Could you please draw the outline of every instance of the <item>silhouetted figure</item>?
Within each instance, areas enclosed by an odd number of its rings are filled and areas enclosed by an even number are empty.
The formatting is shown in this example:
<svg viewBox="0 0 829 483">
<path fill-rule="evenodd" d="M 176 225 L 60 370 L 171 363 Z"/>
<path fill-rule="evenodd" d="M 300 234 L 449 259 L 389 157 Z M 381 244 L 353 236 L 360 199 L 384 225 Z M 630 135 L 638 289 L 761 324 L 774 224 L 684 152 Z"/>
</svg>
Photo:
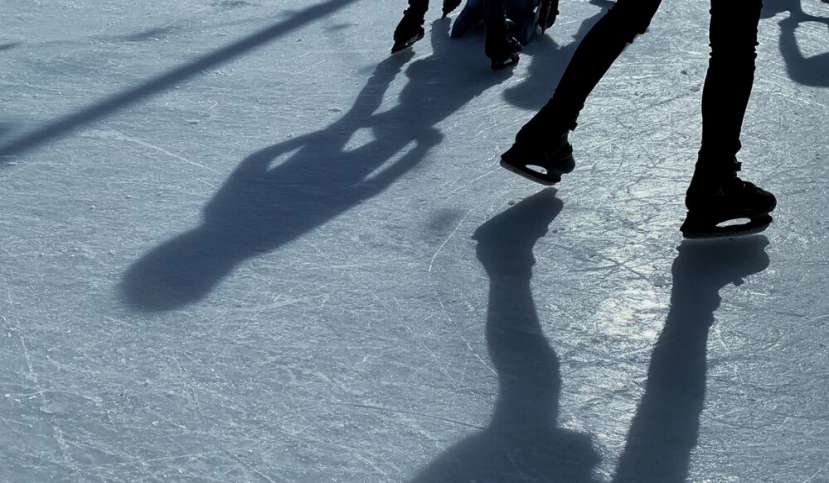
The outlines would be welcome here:
<svg viewBox="0 0 829 483">
<path fill-rule="evenodd" d="M 630 427 L 624 450 L 619 460 L 614 483 L 679 483 L 687 480 L 691 452 L 697 445 L 700 416 L 705 399 L 707 366 L 706 359 L 708 334 L 720 301 L 719 290 L 731 283 L 739 285 L 744 277 L 765 270 L 769 261 L 764 249 L 768 242 L 764 237 L 748 237 L 737 240 L 719 240 L 711 243 L 683 242 L 672 268 L 673 282 L 670 307 L 666 322 L 652 353 L 645 390 Z"/>
<path fill-rule="evenodd" d="M 468 0 L 453 24 L 451 36 L 458 39 L 470 30 L 482 25 L 486 26 L 486 35 L 485 52 L 492 61 L 492 68 L 497 69 L 518 63 L 518 52 L 538 35 L 553 25 L 558 12 L 558 0 L 508 0 L 502 1 L 480 0 Z"/>
<path fill-rule="evenodd" d="M 527 44 L 535 35 L 539 27 L 543 30 L 551 26 L 558 12 L 557 8 L 558 0 L 468 0 L 452 27 L 452 37 L 459 38 L 470 29 L 481 24 L 485 24 L 485 54 L 490 58 L 492 70 L 501 69 L 517 64 L 522 46 Z M 423 37 L 425 33 L 423 27 L 426 12 L 428 8 L 428 0 L 409 0 L 409 5 L 394 32 L 393 53 L 409 47 Z M 458 0 L 444 0 L 444 17 L 459 4 Z"/>
<path fill-rule="evenodd" d="M 685 237 L 694 237 L 749 233 L 763 230 L 771 221 L 770 212 L 775 208 L 776 200 L 772 194 L 740 179 L 737 174 L 741 167 L 735 156 L 740 148 L 740 132 L 753 81 L 757 29 L 763 0 L 711 0 L 710 46 L 711 55 L 702 98 L 702 142 L 694 174 L 686 196 L 688 215 L 681 229 Z M 572 148 L 567 138 L 568 132 L 576 128 L 578 115 L 591 91 L 627 45 L 639 34 L 644 33 L 661 0 L 619 0 L 587 35 L 577 49 L 562 77 L 552 98 L 517 134 L 515 144 L 502 155 L 502 166 L 541 184 L 553 184 L 574 168 Z M 744 218 L 751 219 L 746 224 L 722 226 L 723 222 Z"/>
<path fill-rule="evenodd" d="M 498 377 L 498 390 L 491 421 L 485 429 L 455 444 L 417 474 L 413 481 L 419 483 L 454 482 L 558 482 L 577 483 L 598 482 L 592 474 L 600 459 L 589 436 L 560 428 L 557 423 L 561 385 L 561 378 L 558 358 L 543 334 L 531 291 L 532 267 L 535 261 L 532 253 L 535 243 L 547 233 L 548 226 L 563 206 L 552 190 L 544 190 L 524 200 L 483 224 L 473 236 L 477 241 L 477 257 L 486 270 L 490 283 L 486 325 L 486 337 L 490 358 Z"/>
<path fill-rule="evenodd" d="M 506 17 L 508 30 L 522 45 L 526 45 L 538 35 L 553 25 L 558 14 L 558 0 L 506 0 L 503 4 L 503 13 Z M 459 38 L 472 29 L 484 25 L 484 0 L 467 0 L 462 10 L 453 24 L 451 34 L 452 38 Z"/>
</svg>

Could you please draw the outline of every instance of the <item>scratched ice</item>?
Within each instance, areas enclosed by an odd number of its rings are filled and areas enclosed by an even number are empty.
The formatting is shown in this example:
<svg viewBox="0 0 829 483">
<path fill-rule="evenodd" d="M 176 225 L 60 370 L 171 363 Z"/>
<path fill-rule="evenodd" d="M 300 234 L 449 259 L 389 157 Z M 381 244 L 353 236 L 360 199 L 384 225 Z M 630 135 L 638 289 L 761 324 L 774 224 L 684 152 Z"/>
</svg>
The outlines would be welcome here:
<svg viewBox="0 0 829 483">
<path fill-rule="evenodd" d="M 578 167 L 550 192 L 499 168 L 496 157 L 550 93 L 580 38 L 606 6 L 601 1 L 561 1 L 559 20 L 541 41 L 528 46 L 514 72 L 491 73 L 478 34 L 453 42 L 436 6 L 427 16 L 427 36 L 411 52 L 389 57 L 391 34 L 404 0 L 61 1 L 0 1 L 0 434 L 0 481 L 283 481 L 527 482 L 532 481 L 829 481 L 829 320 L 827 230 L 829 75 L 829 4 L 815 0 L 768 1 L 761 24 L 756 81 L 743 132 L 743 175 L 776 193 L 781 203 L 765 236 L 734 243 L 682 245 L 683 198 L 699 140 L 699 102 L 707 59 L 708 2 L 665 1 L 647 33 L 627 49 L 589 99 L 573 137 Z"/>
</svg>

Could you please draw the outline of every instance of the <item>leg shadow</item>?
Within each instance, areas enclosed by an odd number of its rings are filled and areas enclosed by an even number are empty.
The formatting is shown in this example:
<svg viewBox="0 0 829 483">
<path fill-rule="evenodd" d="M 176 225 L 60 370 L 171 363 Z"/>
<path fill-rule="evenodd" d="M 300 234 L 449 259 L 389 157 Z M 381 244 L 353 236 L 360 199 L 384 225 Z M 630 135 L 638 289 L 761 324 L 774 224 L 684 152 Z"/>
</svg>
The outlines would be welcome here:
<svg viewBox="0 0 829 483">
<path fill-rule="evenodd" d="M 615 482 L 657 483 L 682 482 L 687 479 L 691 452 L 697 444 L 700 414 L 703 408 L 706 384 L 706 357 L 709 329 L 714 320 L 714 313 L 720 303 L 719 290 L 731 283 L 739 285 L 744 277 L 763 271 L 770 263 L 764 249 L 768 242 L 764 236 L 735 240 L 726 240 L 710 242 L 683 242 L 672 268 L 673 282 L 670 307 L 666 322 L 652 353 L 645 390 L 631 425 L 624 450 L 618 464 Z"/>
<path fill-rule="evenodd" d="M 206 206 L 202 225 L 170 240 L 145 255 L 128 269 L 121 284 L 124 300 L 132 306 L 145 310 L 168 310 L 201 300 L 241 262 L 253 256 L 274 250 L 380 193 L 419 163 L 431 148 L 441 141 L 442 135 L 434 126 L 484 91 L 506 79 L 508 75 L 491 75 L 465 52 L 464 44 L 448 40 L 449 19 L 432 23 L 433 55 L 410 64 L 405 72 L 409 81 L 401 92 L 398 105 L 390 110 L 376 114 L 389 86 L 413 54 L 409 52 L 389 57 L 378 65 L 351 108 L 344 116 L 325 129 L 260 150 L 243 161 Z M 360 130 L 371 140 L 352 148 L 350 142 Z"/>
<path fill-rule="evenodd" d="M 808 57 L 804 56 L 797 43 L 795 32 L 800 25 L 806 22 L 816 22 L 821 23 L 829 27 L 829 18 L 813 16 L 805 13 L 802 9 L 800 0 L 766 0 L 764 3 L 763 18 L 770 18 L 782 12 L 788 12 L 789 16 L 779 22 L 780 30 L 779 48 L 785 63 L 788 76 L 794 81 L 803 85 L 814 87 L 829 87 L 829 51 Z"/>
<path fill-rule="evenodd" d="M 539 322 L 530 287 L 531 272 L 534 261 L 532 250 L 537 240 L 545 235 L 549 224 L 560 211 L 563 205 L 555 196 L 555 190 L 544 190 L 501 213 L 480 227 L 473 236 L 478 242 L 477 257 L 486 270 L 490 280 L 486 335 L 490 356 L 498 375 L 499 387 L 492 418 L 487 428 L 455 444 L 420 472 L 413 482 L 494 482 L 557 481 L 573 483 L 594 481 L 592 474 L 600 459 L 589 436 L 557 428 L 558 408 L 561 386 L 558 358 L 544 336 Z"/>
</svg>

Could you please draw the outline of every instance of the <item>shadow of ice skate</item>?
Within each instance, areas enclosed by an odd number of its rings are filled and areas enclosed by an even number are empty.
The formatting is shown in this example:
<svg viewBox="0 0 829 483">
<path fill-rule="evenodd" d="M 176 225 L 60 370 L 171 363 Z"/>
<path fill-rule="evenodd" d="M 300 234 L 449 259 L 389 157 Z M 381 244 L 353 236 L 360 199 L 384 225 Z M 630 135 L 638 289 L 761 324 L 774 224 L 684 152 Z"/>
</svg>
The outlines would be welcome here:
<svg viewBox="0 0 829 483">
<path fill-rule="evenodd" d="M 412 481 L 420 483 L 443 482 L 494 482 L 557 481 L 575 483 L 595 481 L 592 474 L 600 459 L 589 436 L 560 428 L 557 423 L 561 388 L 561 378 L 558 358 L 544 336 L 533 299 L 530 285 L 534 263 L 533 248 L 536 242 L 546 234 L 549 225 L 562 209 L 562 202 L 556 198 L 554 189 L 546 189 L 524 200 L 488 221 L 477 229 L 473 237 L 477 240 L 477 257 L 487 272 L 490 283 L 486 323 L 486 339 L 491 360 L 498 377 L 498 390 L 491 420 L 486 428 L 465 438 L 445 451 L 416 475 Z"/>
<path fill-rule="evenodd" d="M 697 444 L 700 416 L 705 399 L 707 366 L 706 359 L 709 329 L 714 321 L 714 314 L 720 303 L 719 290 L 730 284 L 740 285 L 745 277 L 763 271 L 770 261 L 764 250 L 768 242 L 763 235 L 734 240 L 720 240 L 708 242 L 683 242 L 672 268 L 673 282 L 669 312 L 665 324 L 652 353 L 645 390 L 629 429 L 625 447 L 618 463 L 616 475 L 613 481 L 619 483 L 651 483 L 682 482 L 687 480 L 691 453 Z"/>
<path fill-rule="evenodd" d="M 409 64 L 404 71 L 409 80 L 401 92 L 398 105 L 378 114 L 386 91 L 414 54 L 410 51 L 392 56 L 378 64 L 349 111 L 328 127 L 255 152 L 242 162 L 205 207 L 203 224 L 170 240 L 146 254 L 129 268 L 121 284 L 123 298 L 129 304 L 144 311 L 170 310 L 202 299 L 226 276 L 244 260 L 273 250 L 294 240 L 380 193 L 423 160 L 430 149 L 442 140 L 442 133 L 434 126 L 488 89 L 504 81 L 509 74 L 493 75 L 477 59 L 467 55 L 466 44 L 448 39 L 449 19 L 433 22 L 431 36 L 433 54 Z M 371 140 L 352 148 L 349 141 L 361 130 L 370 133 Z"/>
<path fill-rule="evenodd" d="M 803 11 L 800 0 L 764 0 L 763 18 L 771 18 L 780 13 L 788 12 L 788 17 L 778 22 L 780 28 L 779 49 L 784 60 L 788 77 L 799 84 L 815 87 L 829 87 L 829 51 L 808 57 L 804 56 L 797 42 L 795 33 L 798 27 L 804 23 L 809 22 L 821 23 L 827 27 L 826 35 L 829 39 L 829 18 L 810 15 Z"/>
</svg>

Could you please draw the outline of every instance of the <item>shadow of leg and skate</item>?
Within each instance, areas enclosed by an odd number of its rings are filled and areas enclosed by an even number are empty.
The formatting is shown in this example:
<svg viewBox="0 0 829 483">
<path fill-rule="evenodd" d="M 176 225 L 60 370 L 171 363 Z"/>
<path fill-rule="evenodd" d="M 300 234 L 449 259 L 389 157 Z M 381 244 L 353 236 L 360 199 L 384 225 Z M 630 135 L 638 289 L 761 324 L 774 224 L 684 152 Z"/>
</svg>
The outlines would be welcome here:
<svg viewBox="0 0 829 483">
<path fill-rule="evenodd" d="M 810 15 L 803 11 L 800 0 L 766 0 L 764 3 L 763 18 L 771 18 L 780 13 L 788 12 L 788 17 L 779 22 L 780 31 L 779 44 L 780 51 L 785 63 L 788 76 L 794 81 L 801 84 L 814 87 L 829 87 L 829 51 L 807 57 L 802 52 L 796 38 L 796 31 L 798 27 L 808 22 L 820 23 L 827 27 L 825 35 L 829 38 L 829 18 Z"/>
<path fill-rule="evenodd" d="M 720 303 L 719 291 L 729 284 L 741 284 L 743 278 L 763 271 L 770 263 L 764 249 L 768 242 L 762 235 L 735 240 L 722 240 L 710 242 L 683 242 L 672 268 L 673 282 L 670 307 L 666 322 L 652 353 L 645 390 L 629 430 L 625 447 L 619 461 L 614 483 L 666 483 L 687 481 L 691 453 L 697 444 L 700 416 L 705 398 L 707 365 L 706 361 L 709 330 L 714 320 L 714 314 Z"/>
<path fill-rule="evenodd" d="M 177 236 L 151 251 L 130 267 L 123 280 L 122 289 L 126 302 L 142 310 L 167 310 L 200 300 L 240 263 L 249 258 L 275 249 L 322 225 L 353 207 L 377 195 L 423 160 L 429 150 L 442 140 L 442 134 L 434 126 L 487 89 L 505 80 L 509 75 L 491 75 L 477 61 L 466 54 L 467 46 L 448 38 L 449 19 L 432 23 L 433 55 L 410 63 L 404 71 L 409 80 L 401 93 L 398 106 L 377 114 L 388 88 L 412 56 L 411 52 L 390 57 L 379 64 L 357 98 L 352 108 L 327 128 L 260 150 L 244 160 L 205 207 L 203 223 L 199 227 Z M 370 140 L 353 148 L 350 142 L 360 130 Z"/>
<path fill-rule="evenodd" d="M 557 424 L 561 384 L 558 358 L 543 334 L 531 291 L 531 273 L 534 263 L 533 248 L 538 239 L 545 235 L 550 224 L 563 206 L 553 190 L 544 190 L 524 200 L 488 221 L 475 232 L 478 259 L 487 271 L 490 283 L 486 325 L 486 339 L 490 356 L 498 377 L 498 391 L 492 418 L 487 428 L 462 440 L 443 453 L 415 476 L 414 482 L 453 482 L 470 481 L 491 482 L 558 481 L 574 483 L 594 481 L 591 475 L 599 460 L 589 436 L 561 429 Z"/>
<path fill-rule="evenodd" d="M 171 88 L 178 84 L 239 57 L 258 47 L 345 7 L 357 0 L 329 0 L 300 11 L 288 18 L 256 32 L 226 46 L 158 76 L 152 78 L 139 85 L 109 97 L 78 111 L 56 119 L 35 130 L 0 145 L 0 167 L 4 163 L 3 158 L 22 153 L 43 144 L 63 137 L 82 127 Z"/>
<path fill-rule="evenodd" d="M 584 482 L 597 481 L 592 473 L 600 460 L 589 436 L 556 427 L 561 381 L 558 358 L 543 335 L 531 293 L 532 249 L 537 240 L 546 234 L 547 226 L 561 209 L 561 202 L 545 189 L 485 223 L 475 233 L 478 257 L 490 279 L 486 334 L 491 359 L 498 374 L 499 388 L 492 419 L 487 428 L 455 444 L 418 473 L 414 482 L 495 481 L 539 481 Z M 645 390 L 634 417 L 612 481 L 620 483 L 662 483 L 687 481 L 691 452 L 696 446 L 706 389 L 708 333 L 721 300 L 718 292 L 729 284 L 741 285 L 743 278 L 761 272 L 770 264 L 765 248 L 769 241 L 761 235 L 734 240 L 683 242 L 672 267 L 673 282 L 669 312 L 665 324 L 652 353 Z"/>
</svg>

